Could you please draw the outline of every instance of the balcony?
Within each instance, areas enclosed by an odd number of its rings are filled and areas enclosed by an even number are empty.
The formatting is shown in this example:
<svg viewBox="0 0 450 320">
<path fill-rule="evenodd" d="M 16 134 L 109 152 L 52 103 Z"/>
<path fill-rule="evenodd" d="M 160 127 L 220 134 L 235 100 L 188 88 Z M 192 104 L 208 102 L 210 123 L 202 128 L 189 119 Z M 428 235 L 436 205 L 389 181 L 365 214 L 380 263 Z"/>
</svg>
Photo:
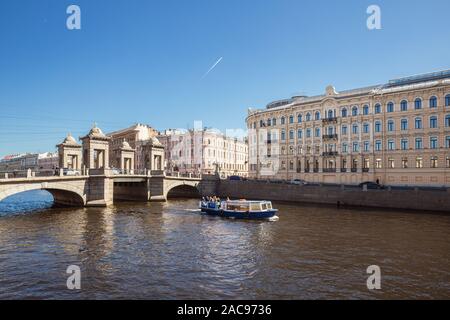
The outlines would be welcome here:
<svg viewBox="0 0 450 320">
<path fill-rule="evenodd" d="M 337 172 L 336 168 L 324 168 L 323 171 L 325 173 L 335 173 Z"/>
<path fill-rule="evenodd" d="M 340 172 L 343 173 L 347 172 L 347 168 L 342 168 L 341 167 Z"/>
<path fill-rule="evenodd" d="M 351 168 L 351 172 L 356 173 L 357 172 L 357 168 Z"/>
<path fill-rule="evenodd" d="M 319 171 L 319 169 L 318 168 L 314 168 L 313 171 L 314 173 L 318 173 Z"/>
<path fill-rule="evenodd" d="M 337 151 L 333 151 L 331 152 L 324 152 L 323 151 L 322 156 L 327 157 L 333 157 L 338 156 L 338 152 Z"/>
<path fill-rule="evenodd" d="M 336 140 L 338 139 L 338 135 L 336 134 L 330 134 L 328 135 L 323 135 L 323 140 Z"/>
<path fill-rule="evenodd" d="M 337 117 L 332 117 L 330 118 L 326 118 L 322 119 L 323 124 L 336 123 L 337 123 L 337 119 L 338 121 Z"/>
<path fill-rule="evenodd" d="M 363 167 L 362 172 L 366 173 L 369 172 L 370 169 L 368 168 L 364 168 Z"/>
<path fill-rule="evenodd" d="M 310 169 L 305 169 L 304 171 L 305 173 L 309 173 L 310 171 Z"/>
</svg>

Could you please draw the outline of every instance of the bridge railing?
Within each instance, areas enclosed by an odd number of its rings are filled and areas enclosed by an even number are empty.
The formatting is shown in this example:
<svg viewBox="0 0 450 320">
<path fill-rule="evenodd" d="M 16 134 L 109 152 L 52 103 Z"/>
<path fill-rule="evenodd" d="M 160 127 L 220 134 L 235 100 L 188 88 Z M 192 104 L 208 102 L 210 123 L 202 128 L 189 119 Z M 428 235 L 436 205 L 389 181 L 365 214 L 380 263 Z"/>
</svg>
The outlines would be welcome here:
<svg viewBox="0 0 450 320">
<path fill-rule="evenodd" d="M 187 178 L 201 178 L 201 174 L 199 173 L 178 172 L 172 171 L 166 171 L 165 170 L 164 175 L 170 177 Z"/>
<path fill-rule="evenodd" d="M 36 170 L 30 169 L 25 170 L 16 170 L 4 171 L 0 172 L 0 179 L 17 179 L 32 178 L 39 177 L 72 176 L 81 176 L 82 172 L 78 170 L 66 169 L 40 169 Z"/>
</svg>

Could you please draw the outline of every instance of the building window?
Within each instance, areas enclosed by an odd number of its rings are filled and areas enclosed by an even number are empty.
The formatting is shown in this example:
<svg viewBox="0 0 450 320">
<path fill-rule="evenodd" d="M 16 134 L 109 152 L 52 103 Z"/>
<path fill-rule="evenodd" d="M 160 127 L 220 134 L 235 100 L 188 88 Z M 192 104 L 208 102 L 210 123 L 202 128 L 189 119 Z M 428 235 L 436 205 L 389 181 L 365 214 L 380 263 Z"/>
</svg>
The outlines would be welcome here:
<svg viewBox="0 0 450 320">
<path fill-rule="evenodd" d="M 346 116 L 347 118 L 347 109 L 345 108 L 344 107 L 341 111 L 341 116 L 345 118 Z"/>
<path fill-rule="evenodd" d="M 446 115 L 445 120 L 445 127 L 450 127 L 450 115 Z"/>
<path fill-rule="evenodd" d="M 329 119 L 333 118 L 334 115 L 333 110 L 329 110 L 328 113 L 328 119 Z"/>
<path fill-rule="evenodd" d="M 430 167 L 433 168 L 437 168 L 438 166 L 438 158 L 436 156 L 432 156 L 434 157 L 431 157 L 430 162 Z"/>
<path fill-rule="evenodd" d="M 437 128 L 438 124 L 438 121 L 436 116 L 431 116 L 430 119 L 430 128 Z"/>
<path fill-rule="evenodd" d="M 429 101 L 429 107 L 432 108 L 437 108 L 437 98 L 434 96 L 430 98 Z"/>
<path fill-rule="evenodd" d="M 291 114 L 291 116 L 289 116 L 289 123 L 292 124 L 294 123 L 294 118 Z"/>
<path fill-rule="evenodd" d="M 347 135 L 347 126 L 342 126 L 341 131 L 342 131 L 342 135 Z"/>
<path fill-rule="evenodd" d="M 390 169 L 394 169 L 395 167 L 395 163 L 394 159 L 390 158 L 388 160 L 388 168 Z"/>
<path fill-rule="evenodd" d="M 315 137 L 320 137 L 320 128 L 316 128 L 315 131 Z"/>
<path fill-rule="evenodd" d="M 364 159 L 364 163 L 363 165 L 364 169 L 370 169 L 370 159 L 366 158 Z"/>
<path fill-rule="evenodd" d="M 359 128 L 357 124 L 353 124 L 352 127 L 352 133 L 354 134 L 358 134 L 359 130 L 358 130 Z"/>
<path fill-rule="evenodd" d="M 375 124 L 375 132 L 379 133 L 380 131 L 381 133 L 381 123 L 380 121 L 376 121 Z"/>
<path fill-rule="evenodd" d="M 306 131 L 306 137 L 309 138 L 311 137 L 311 130 L 309 127 Z"/>
<path fill-rule="evenodd" d="M 387 131 L 389 132 L 393 132 L 395 130 L 394 127 L 394 122 L 393 120 L 389 120 L 387 126 Z"/>
<path fill-rule="evenodd" d="M 375 168 L 378 169 L 382 169 L 382 160 L 380 159 L 376 159 L 375 162 Z"/>
<path fill-rule="evenodd" d="M 298 129 L 297 133 L 297 137 L 298 139 L 302 139 L 303 137 L 303 133 L 302 135 L 303 131 L 300 129 Z"/>
<path fill-rule="evenodd" d="M 284 130 L 282 130 L 281 133 L 281 140 L 284 141 L 286 140 L 286 135 Z"/>
<path fill-rule="evenodd" d="M 388 140 L 388 150 L 393 151 L 391 150 L 395 150 L 395 144 L 394 140 Z"/>
<path fill-rule="evenodd" d="M 302 123 L 302 114 L 298 114 L 297 118 L 298 122 L 298 123 Z"/>
<path fill-rule="evenodd" d="M 268 118 L 267 122 L 267 126 L 271 126 L 272 123 L 270 118 L 269 120 Z"/>
<path fill-rule="evenodd" d="M 356 106 L 355 105 L 352 109 L 352 116 L 357 116 L 358 114 L 358 107 Z"/>
<path fill-rule="evenodd" d="M 342 146 L 342 151 L 343 153 L 347 153 L 348 151 L 348 145 L 345 143 L 343 143 Z"/>
<path fill-rule="evenodd" d="M 438 147 L 438 138 L 436 137 L 430 137 L 430 149 L 437 149 Z"/>
<path fill-rule="evenodd" d="M 289 139 L 292 140 L 294 139 L 294 130 L 290 130 L 289 133 Z"/>
<path fill-rule="evenodd" d="M 369 152 L 370 150 L 370 145 L 369 141 L 365 141 L 364 144 L 364 152 Z"/>
<path fill-rule="evenodd" d="M 401 130 L 404 131 L 408 130 L 408 120 L 406 119 L 402 119 L 401 122 Z"/>
<path fill-rule="evenodd" d="M 294 161 L 291 160 L 289 163 L 289 170 L 294 170 Z"/>
<path fill-rule="evenodd" d="M 320 120 L 320 112 L 316 112 L 315 115 L 315 120 Z"/>
<path fill-rule="evenodd" d="M 407 150 L 408 148 L 408 139 L 402 139 L 401 142 L 401 149 L 403 150 Z"/>
<path fill-rule="evenodd" d="M 402 111 L 407 111 L 408 109 L 408 102 L 406 100 L 402 100 L 400 105 L 401 107 L 401 111 L 404 112 Z"/>
<path fill-rule="evenodd" d="M 416 160 L 416 168 L 423 168 L 423 161 L 422 157 L 417 157 Z"/>
<path fill-rule="evenodd" d="M 359 152 L 359 143 L 358 142 L 354 142 L 353 145 L 353 152 Z"/>
<path fill-rule="evenodd" d="M 376 104 L 375 107 L 375 114 L 380 114 L 381 112 L 381 105 L 380 104 Z"/>
<path fill-rule="evenodd" d="M 285 123 L 285 118 L 283 117 L 281 117 L 281 125 L 284 125 Z"/>
<path fill-rule="evenodd" d="M 364 105 L 363 110 L 363 115 L 368 115 L 369 113 L 369 106 L 368 105 Z"/>
<path fill-rule="evenodd" d="M 446 136 L 445 141 L 445 146 L 446 148 L 450 148 L 450 136 Z"/>
<path fill-rule="evenodd" d="M 312 114 L 308 113 L 306 115 L 306 121 L 311 121 L 311 115 Z"/>
<path fill-rule="evenodd" d="M 450 94 L 446 96 L 445 99 L 445 106 L 450 106 Z"/>
<path fill-rule="evenodd" d="M 449 168 L 450 168 L 450 157 L 446 157 L 446 167 Z"/>
<path fill-rule="evenodd" d="M 422 138 L 416 138 L 415 141 L 415 149 L 419 150 L 423 149 L 423 143 Z"/>
<path fill-rule="evenodd" d="M 415 129 L 422 129 L 422 119 L 418 117 L 418 118 L 415 119 Z"/>
<path fill-rule="evenodd" d="M 382 147 L 382 143 L 381 140 L 377 140 L 375 143 L 375 150 L 377 151 L 381 151 Z"/>
<path fill-rule="evenodd" d="M 369 133 L 369 124 L 368 123 L 364 123 L 363 126 L 363 132 L 365 133 Z"/>
<path fill-rule="evenodd" d="M 422 99 L 418 98 L 417 98 L 414 103 L 415 108 L 416 110 L 421 109 L 422 109 Z"/>
<path fill-rule="evenodd" d="M 394 103 L 390 102 L 387 104 L 387 112 L 390 113 L 394 112 Z"/>
<path fill-rule="evenodd" d="M 275 117 L 274 119 L 273 117 L 272 122 L 273 126 L 276 126 L 276 122 L 277 122 Z"/>
<path fill-rule="evenodd" d="M 260 120 L 260 127 L 264 127 L 264 123 L 263 120 Z"/>
<path fill-rule="evenodd" d="M 402 167 L 403 169 L 407 169 L 408 167 L 408 158 L 404 157 L 402 159 Z"/>
</svg>

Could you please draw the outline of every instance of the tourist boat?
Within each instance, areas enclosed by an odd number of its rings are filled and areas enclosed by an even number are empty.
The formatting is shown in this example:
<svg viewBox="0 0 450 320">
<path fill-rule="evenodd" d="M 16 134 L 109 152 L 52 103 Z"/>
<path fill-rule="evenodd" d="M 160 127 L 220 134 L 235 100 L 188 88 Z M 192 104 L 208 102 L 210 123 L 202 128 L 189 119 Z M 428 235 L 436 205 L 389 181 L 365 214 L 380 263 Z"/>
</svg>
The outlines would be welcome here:
<svg viewBox="0 0 450 320">
<path fill-rule="evenodd" d="M 239 219 L 271 219 L 276 217 L 278 210 L 273 208 L 271 201 L 259 201 L 237 200 L 228 200 L 226 201 L 218 202 L 210 201 L 200 201 L 200 208 L 203 213 L 210 215 Z"/>
</svg>

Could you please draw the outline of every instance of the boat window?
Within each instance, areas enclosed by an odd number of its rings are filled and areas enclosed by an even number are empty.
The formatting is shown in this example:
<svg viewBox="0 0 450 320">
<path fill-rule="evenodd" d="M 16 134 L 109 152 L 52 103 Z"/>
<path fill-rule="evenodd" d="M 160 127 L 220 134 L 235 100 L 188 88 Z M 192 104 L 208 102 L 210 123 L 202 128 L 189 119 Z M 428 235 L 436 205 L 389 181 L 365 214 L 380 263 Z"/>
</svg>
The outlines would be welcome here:
<svg viewBox="0 0 450 320">
<path fill-rule="evenodd" d="M 252 203 L 251 206 L 251 211 L 259 211 L 260 209 L 259 204 L 255 203 Z"/>
<path fill-rule="evenodd" d="M 262 203 L 261 205 L 261 209 L 264 211 L 265 210 L 267 210 L 267 204 L 266 203 Z"/>
<path fill-rule="evenodd" d="M 267 207 L 270 211 L 272 208 L 272 203 L 270 202 L 268 204 L 267 202 Z"/>
</svg>

